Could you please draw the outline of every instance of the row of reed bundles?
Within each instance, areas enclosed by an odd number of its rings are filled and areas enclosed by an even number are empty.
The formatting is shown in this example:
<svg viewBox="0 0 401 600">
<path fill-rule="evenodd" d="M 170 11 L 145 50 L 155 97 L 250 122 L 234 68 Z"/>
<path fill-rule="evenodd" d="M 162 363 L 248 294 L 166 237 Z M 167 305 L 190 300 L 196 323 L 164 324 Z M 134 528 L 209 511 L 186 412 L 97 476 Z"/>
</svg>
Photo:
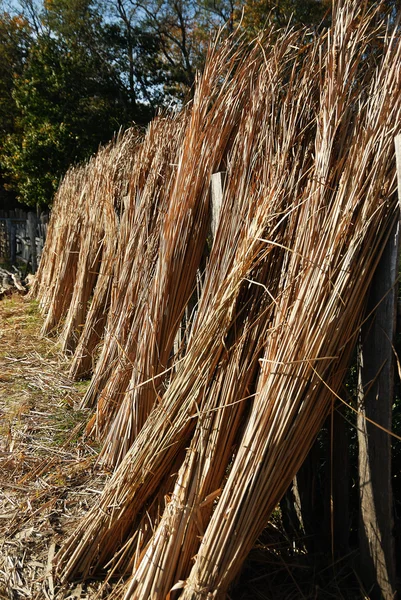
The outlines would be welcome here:
<svg viewBox="0 0 401 600">
<path fill-rule="evenodd" d="M 58 191 L 45 250 L 33 291 L 46 315 L 44 334 L 57 329 L 64 349 L 72 353 L 71 374 L 77 378 L 94 370 L 83 405 L 95 409 L 86 431 L 103 442 L 99 460 L 115 468 L 99 500 L 77 526 L 55 557 L 59 578 L 87 577 L 104 568 L 108 574 L 129 574 L 123 600 L 167 598 L 172 586 L 182 599 L 223 598 L 245 558 L 304 459 L 340 389 L 364 313 L 364 301 L 376 265 L 398 213 L 393 138 L 401 128 L 401 47 L 393 30 L 354 1 L 335 7 L 331 29 L 319 36 L 292 30 L 270 32 L 249 47 L 235 40 L 211 49 L 191 105 L 177 115 L 155 118 L 142 138 L 132 129 L 94 156 L 87 166 L 70 170 Z M 210 177 L 215 171 L 225 171 L 225 191 L 215 239 L 208 238 Z"/>
</svg>

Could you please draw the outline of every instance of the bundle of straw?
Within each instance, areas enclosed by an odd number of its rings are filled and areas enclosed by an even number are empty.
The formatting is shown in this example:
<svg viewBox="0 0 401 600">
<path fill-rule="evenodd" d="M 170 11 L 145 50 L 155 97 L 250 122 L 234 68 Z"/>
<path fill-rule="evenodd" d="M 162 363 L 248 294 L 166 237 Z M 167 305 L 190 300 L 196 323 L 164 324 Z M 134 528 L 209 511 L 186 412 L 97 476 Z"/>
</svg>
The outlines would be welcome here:
<svg viewBox="0 0 401 600">
<path fill-rule="evenodd" d="M 363 317 L 365 297 L 384 245 L 398 215 L 393 138 L 401 128 L 401 46 L 388 27 L 356 2 L 335 5 L 331 30 L 310 39 L 306 31 L 273 32 L 249 48 L 225 46 L 212 52 L 189 113 L 177 128 L 177 144 L 172 153 L 158 140 L 163 156 L 156 159 L 152 124 L 143 143 L 143 157 L 134 168 L 132 191 L 145 208 L 140 219 L 131 197 L 121 221 L 135 224 L 131 236 L 125 224 L 121 234 L 127 247 L 124 253 L 119 242 L 105 344 L 87 402 L 100 398 L 94 423 L 106 440 L 101 460 L 117 465 L 98 502 L 78 525 L 56 556 L 57 573 L 64 581 L 74 576 L 87 577 L 102 567 L 113 573 L 131 573 L 123 600 L 169 597 L 172 588 L 185 599 L 224 597 L 242 563 L 301 464 L 338 395 Z M 207 185 L 212 171 L 225 164 L 226 184 L 219 223 L 204 275 L 198 306 L 178 359 L 172 355 L 175 337 L 192 291 L 205 241 L 207 222 Z M 165 190 L 153 180 L 141 187 L 141 173 L 156 177 L 153 167 L 169 174 Z M 165 157 L 179 156 L 177 170 L 166 168 Z"/>
<path fill-rule="evenodd" d="M 292 70 L 299 59 L 294 43 L 301 41 L 299 34 L 284 34 L 270 49 L 258 71 L 247 112 L 240 127 L 230 160 L 222 217 L 218 228 L 216 245 L 211 254 L 205 285 L 210 291 L 218 279 L 213 296 L 218 297 L 219 284 L 225 289 L 230 288 L 238 268 L 243 269 L 243 283 L 236 301 L 234 322 L 227 334 L 225 342 L 226 350 L 216 368 L 213 378 L 198 404 L 196 427 L 169 502 L 147 549 L 134 567 L 133 575 L 127 589 L 127 597 L 149 598 L 166 597 L 171 587 L 189 571 L 217 499 L 222 492 L 228 466 L 234 453 L 242 420 L 250 408 L 261 351 L 271 333 L 272 321 L 280 291 L 284 254 L 278 246 L 267 249 L 259 237 L 263 231 L 278 241 L 294 234 L 294 210 L 286 192 L 289 183 L 294 191 L 301 190 L 306 183 L 299 173 L 307 173 L 312 164 L 311 155 L 294 153 L 294 147 L 302 148 L 309 135 L 316 102 L 317 70 Z M 298 88 L 304 92 L 299 98 L 299 106 L 303 106 L 302 114 L 283 108 Z M 198 318 L 207 319 L 212 299 L 205 294 L 201 299 Z M 280 118 L 269 121 L 265 118 L 273 112 L 277 96 L 281 97 Z M 215 269 L 223 264 L 228 268 L 222 281 Z M 244 167 L 238 180 L 238 164 L 241 156 Z M 239 245 L 231 243 L 235 232 Z M 290 43 L 294 48 L 288 52 Z"/>
<path fill-rule="evenodd" d="M 69 169 L 57 191 L 54 200 L 54 204 L 48 228 L 48 233 L 44 250 L 42 254 L 38 269 L 30 289 L 30 296 L 39 300 L 39 305 L 44 312 L 48 310 L 52 299 L 56 265 L 58 257 L 63 246 L 60 239 L 64 221 L 64 213 L 67 209 L 69 202 L 75 202 L 82 183 L 82 168 L 75 167 Z"/>
<path fill-rule="evenodd" d="M 340 90 L 329 85 L 328 79 L 333 80 L 334 55 L 339 50 L 337 72 L 343 78 L 341 55 L 349 51 L 349 40 L 345 39 L 352 30 L 352 14 L 342 13 L 338 17 L 326 58 L 326 87 L 322 89 L 322 101 L 316 147 L 316 175 L 325 177 L 325 187 L 316 176 L 307 191 L 298 224 L 303 224 L 290 251 L 288 270 L 290 286 L 280 302 L 276 332 L 266 345 L 254 405 L 223 492 L 206 530 L 190 573 L 182 584 L 184 599 L 203 597 L 209 593 L 216 597 L 222 597 L 291 479 L 302 463 L 340 387 L 348 361 L 363 313 L 364 298 L 377 260 L 395 216 L 395 200 L 388 202 L 394 181 L 392 122 L 400 117 L 399 88 L 398 68 L 401 51 L 390 42 L 379 73 L 374 77 L 367 102 L 361 107 L 347 159 L 338 173 L 338 146 L 329 151 L 328 137 L 334 139 L 340 130 L 336 115 L 342 115 Z M 328 185 L 327 178 L 338 177 L 341 172 L 338 188 Z M 125 598 L 142 597 L 128 592 Z M 284 314 L 287 324 L 282 328 Z"/>
<path fill-rule="evenodd" d="M 76 257 L 79 250 L 80 233 L 82 222 L 82 215 L 79 209 L 81 198 L 84 194 L 85 182 L 89 166 L 71 169 L 66 175 L 56 195 L 55 206 L 50 223 L 45 246 L 39 268 L 31 294 L 36 294 L 41 308 L 47 315 L 42 331 L 45 335 L 49 333 L 58 325 L 61 318 L 67 310 L 72 296 L 77 264 Z M 70 218 L 71 213 L 76 215 L 75 219 Z"/>
<path fill-rule="evenodd" d="M 61 336 L 62 347 L 73 353 L 85 323 L 88 332 L 99 326 L 97 320 L 98 311 L 92 310 L 91 315 L 86 318 L 89 303 L 98 275 L 99 267 L 102 271 L 102 279 L 111 275 L 102 263 L 109 264 L 116 237 L 117 218 L 127 174 L 130 170 L 130 162 L 138 136 L 136 130 L 130 130 L 126 134 L 117 136 L 116 140 L 104 148 L 84 166 L 71 168 L 63 180 L 56 195 L 43 256 L 31 293 L 39 299 L 41 308 L 47 315 L 42 331 L 45 335 L 58 328 L 65 316 L 65 320 Z M 100 289 L 104 284 L 104 279 L 99 284 Z"/>
<path fill-rule="evenodd" d="M 137 152 L 130 176 L 129 188 L 124 207 L 116 252 L 116 262 L 114 276 L 112 280 L 112 294 L 103 347 L 88 391 L 83 401 L 83 406 L 93 406 L 98 398 L 98 408 L 94 425 L 99 436 L 108 411 L 113 412 L 120 405 L 122 396 L 129 381 L 138 337 L 138 328 L 143 321 L 151 285 L 155 275 L 155 264 L 160 242 L 161 228 L 167 208 L 167 201 L 170 189 L 173 184 L 177 165 L 177 154 L 185 127 L 186 118 L 185 114 L 176 118 L 159 118 L 152 122 Z"/>
<path fill-rule="evenodd" d="M 103 225 L 103 236 L 98 258 L 100 262 L 99 273 L 88 313 L 84 321 L 82 332 L 75 351 L 70 370 L 71 377 L 78 378 L 88 375 L 92 371 L 96 349 L 103 336 L 110 303 L 112 284 L 115 270 L 118 264 L 118 257 L 117 246 L 120 228 L 119 215 L 124 219 L 125 211 L 124 200 L 127 195 L 131 172 L 140 141 L 138 133 L 134 128 L 126 132 L 109 150 L 109 156 L 102 166 L 100 181 L 102 182 L 102 190 L 97 191 L 104 196 L 102 221 Z"/>
<path fill-rule="evenodd" d="M 238 147 L 233 157 L 232 181 L 229 187 L 231 194 L 226 196 L 215 244 L 211 256 L 200 306 L 186 354 L 176 369 L 176 373 L 160 402 L 153 410 L 128 455 L 105 491 L 105 505 L 99 505 L 99 512 L 108 525 L 103 531 L 101 540 L 98 536 L 103 527 L 98 514 L 80 528 L 76 535 L 95 542 L 93 549 L 83 545 L 78 549 L 86 554 L 83 563 L 74 558 L 84 570 L 93 568 L 91 561 L 94 557 L 97 564 L 102 564 L 112 557 L 119 544 L 124 541 L 135 517 L 146 500 L 155 492 L 160 481 L 167 475 L 175 458 L 184 447 L 195 425 L 194 415 L 201 411 L 217 369 L 223 375 L 222 360 L 227 351 L 228 339 L 235 331 L 237 319 L 235 308 L 241 295 L 244 278 L 252 282 L 252 274 L 260 262 L 265 244 L 257 239 L 269 226 L 273 231 L 283 219 L 283 188 L 288 182 L 288 173 L 277 172 L 277 183 L 280 187 L 273 212 L 268 209 L 270 195 L 265 193 L 265 201 L 256 214 L 262 185 L 266 186 L 275 173 L 279 161 L 267 161 L 261 151 L 270 140 L 266 141 L 265 130 L 260 130 L 259 119 L 268 115 L 277 98 L 282 80 L 275 73 L 259 91 L 258 98 L 263 105 L 254 107 L 250 117 L 245 118 L 237 138 Z M 257 47 L 253 55 L 238 68 L 237 77 L 245 80 L 244 85 L 255 80 L 263 62 L 263 56 Z M 285 60 L 289 43 L 298 39 L 296 34 L 285 36 L 280 49 L 274 52 L 270 62 L 282 66 L 280 72 L 283 77 L 291 74 L 293 65 Z M 252 173 L 256 160 L 265 167 L 265 182 L 259 182 L 260 175 L 257 170 L 247 186 L 248 178 L 239 176 L 236 161 L 241 157 L 248 172 Z M 124 494 L 125 501 L 121 503 L 122 510 L 113 510 L 113 524 L 109 520 L 109 511 L 104 509 L 116 492 Z M 294 178 L 300 174 L 296 169 L 300 156 L 292 157 L 294 139 L 292 144 L 287 143 L 287 154 L 294 166 L 291 179 L 296 187 L 302 184 Z M 306 128 L 313 118 L 313 102 L 301 129 Z M 267 103 L 263 104 L 266 89 L 270 88 Z M 251 284 L 248 294 L 252 299 L 255 287 Z M 252 147 L 255 137 L 259 138 L 259 147 Z M 253 103 L 253 95 L 249 93 L 249 105 Z M 249 193 L 252 189 L 253 202 L 249 202 Z M 305 155 L 305 160 L 311 160 L 310 153 Z M 216 403 L 220 396 L 211 395 Z M 102 550 L 99 557 L 99 543 Z M 65 565 L 64 574 L 69 571 Z M 277 118 L 276 129 L 280 122 Z M 255 362 L 254 356 L 250 364 Z"/>
<path fill-rule="evenodd" d="M 249 97 L 249 77 L 242 80 L 242 85 L 235 86 L 232 82 L 232 73 L 238 58 L 227 43 L 219 51 L 218 55 L 210 60 L 196 92 L 182 147 L 176 176 L 170 194 L 161 232 L 161 238 L 153 282 L 149 292 L 149 301 L 144 304 L 145 312 L 135 324 L 135 334 L 138 338 L 129 390 L 110 428 L 110 412 L 107 421 L 109 427 L 101 458 L 114 466 L 120 462 L 138 434 L 166 384 L 159 374 L 165 374 L 183 313 L 192 293 L 205 244 L 209 218 L 209 184 L 212 173 L 219 168 Z"/>
</svg>

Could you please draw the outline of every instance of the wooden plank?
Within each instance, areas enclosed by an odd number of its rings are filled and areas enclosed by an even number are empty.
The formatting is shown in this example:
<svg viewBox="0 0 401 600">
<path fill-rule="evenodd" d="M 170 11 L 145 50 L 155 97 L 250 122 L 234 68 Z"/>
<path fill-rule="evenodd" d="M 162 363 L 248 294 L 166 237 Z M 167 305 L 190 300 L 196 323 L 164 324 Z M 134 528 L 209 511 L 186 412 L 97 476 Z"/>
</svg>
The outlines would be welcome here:
<svg viewBox="0 0 401 600">
<path fill-rule="evenodd" d="M 393 531 L 393 503 L 391 479 L 391 444 L 390 435 L 366 419 L 370 420 L 391 431 L 392 421 L 392 407 L 394 395 L 394 362 L 392 345 L 396 329 L 397 288 L 400 224 L 399 219 L 394 226 L 373 279 L 366 313 L 372 313 L 361 332 L 361 346 L 359 352 L 359 412 L 357 420 L 359 455 L 358 465 L 359 471 L 360 512 L 359 527 L 360 569 L 361 577 L 367 593 L 372 600 L 392 600 L 395 594 L 396 576 Z M 399 196 L 401 200 L 401 137 L 396 142 L 398 170 Z"/>
<path fill-rule="evenodd" d="M 12 228 L 11 219 L 7 217 L 5 221 L 6 225 L 6 256 L 9 260 L 10 259 L 10 255 L 11 239 L 12 234 L 11 230 Z"/>
<path fill-rule="evenodd" d="M 10 233 L 10 259 L 11 265 L 16 265 L 16 253 L 17 249 L 16 244 L 16 229 L 15 224 L 12 220 L 11 222 Z"/>
<path fill-rule="evenodd" d="M 397 175 L 398 196 L 400 207 L 401 205 L 401 135 L 397 135 L 394 140 L 395 144 L 395 153 L 396 159 Z"/>
<path fill-rule="evenodd" d="M 332 546 L 331 550 L 335 559 L 339 559 L 348 555 L 349 551 L 350 517 L 349 497 L 350 495 L 350 458 L 349 449 L 350 443 L 347 424 L 344 417 L 344 406 L 339 406 L 333 413 L 331 417 L 333 419 L 332 430 L 330 433 L 331 445 L 330 453 L 331 455 L 330 484 L 331 512 L 330 516 L 331 542 Z"/>
<path fill-rule="evenodd" d="M 211 229 L 212 239 L 214 240 L 216 233 L 219 221 L 223 197 L 225 177 L 225 173 L 221 172 L 217 172 L 211 176 Z"/>
<path fill-rule="evenodd" d="M 37 227 L 36 216 L 33 212 L 29 212 L 28 215 L 27 227 L 28 229 L 28 235 L 30 242 L 31 254 L 31 258 L 32 272 L 35 273 L 37 269 L 37 260 L 36 237 L 36 229 Z"/>
</svg>

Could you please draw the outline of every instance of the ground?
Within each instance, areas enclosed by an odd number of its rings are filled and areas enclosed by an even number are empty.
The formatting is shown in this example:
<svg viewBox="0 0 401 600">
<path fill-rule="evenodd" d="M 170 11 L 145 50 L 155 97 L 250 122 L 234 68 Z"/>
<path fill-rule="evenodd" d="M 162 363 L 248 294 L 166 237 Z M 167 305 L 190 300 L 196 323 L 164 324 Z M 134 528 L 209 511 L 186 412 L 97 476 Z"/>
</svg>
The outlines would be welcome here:
<svg viewBox="0 0 401 600">
<path fill-rule="evenodd" d="M 41 317 L 36 303 L 15 294 L 0 301 L 0 599 L 54 599 L 107 597 L 107 589 L 101 590 L 100 584 L 59 586 L 53 579 L 51 568 L 52 559 L 62 539 L 71 531 L 76 520 L 82 516 L 96 499 L 108 475 L 95 465 L 97 450 L 95 445 L 83 440 L 81 433 L 89 415 L 76 409 L 85 389 L 85 383 L 73 383 L 67 376 L 68 361 L 58 350 L 54 341 L 40 337 Z"/>
<path fill-rule="evenodd" d="M 59 351 L 56 340 L 41 338 L 40 331 L 43 319 L 36 303 L 17 294 L 0 299 L 0 600 L 100 600 L 109 597 L 112 586 L 115 592 L 121 590 L 121 583 L 105 584 L 98 582 L 82 583 L 76 582 L 62 586 L 54 579 L 51 566 L 53 558 L 63 540 L 73 531 L 75 524 L 96 501 L 109 474 L 96 464 L 99 447 L 82 435 L 91 413 L 78 409 L 88 383 L 71 381 L 68 377 L 68 359 Z M 269 526 L 258 541 L 229 595 L 227 600 L 350 600 L 366 598 L 347 562 L 340 561 L 335 565 L 328 564 L 319 557 L 307 557 L 301 539 L 297 545 L 285 534 L 278 508 Z"/>
</svg>

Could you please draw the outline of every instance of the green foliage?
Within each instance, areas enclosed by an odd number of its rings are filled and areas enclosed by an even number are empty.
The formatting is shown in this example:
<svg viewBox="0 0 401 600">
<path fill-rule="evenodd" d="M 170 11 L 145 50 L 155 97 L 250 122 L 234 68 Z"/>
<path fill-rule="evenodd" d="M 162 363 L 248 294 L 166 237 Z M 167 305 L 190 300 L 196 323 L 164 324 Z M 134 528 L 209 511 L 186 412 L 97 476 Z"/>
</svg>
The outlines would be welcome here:
<svg viewBox="0 0 401 600">
<path fill-rule="evenodd" d="M 0 143 L 5 134 L 9 133 L 13 128 L 15 109 L 15 104 L 12 93 L 14 84 L 14 78 L 22 72 L 24 58 L 27 48 L 27 38 L 29 31 L 26 21 L 18 17 L 12 17 L 8 13 L 4 13 L 0 18 Z"/>
<path fill-rule="evenodd" d="M 321 24 L 323 17 L 330 14 L 332 0 L 203 0 L 186 2 L 182 0 L 40 0 L 19 0 L 20 8 L 13 14 L 0 11 L 0 203 L 6 189 L 13 192 L 21 202 L 31 205 L 49 205 L 60 179 L 71 163 L 84 160 L 97 150 L 99 143 L 108 141 L 118 129 L 133 123 L 146 124 L 159 107 L 183 102 L 191 96 L 197 70 L 202 68 L 208 45 L 222 26 L 221 39 L 237 28 L 251 39 L 268 24 L 286 26 L 289 19 L 315 28 Z M 393 15 L 401 0 L 390 0 L 381 6 Z"/>
<path fill-rule="evenodd" d="M 109 47 L 113 47 L 112 30 L 106 26 L 102 29 L 100 13 L 91 1 L 81 0 L 70 2 L 63 0 L 48 0 L 42 15 L 43 30 L 32 39 L 28 55 L 18 76 L 14 76 L 12 96 L 17 115 L 14 121 L 14 130 L 6 136 L 2 149 L 1 164 L 9 179 L 9 186 L 14 188 L 20 201 L 29 205 L 45 205 L 50 203 L 61 177 L 72 163 L 86 159 L 97 150 L 99 144 L 108 141 L 119 128 L 134 117 L 139 121 L 149 118 L 149 108 L 139 108 L 133 113 L 117 67 L 110 58 L 106 60 Z"/>
<path fill-rule="evenodd" d="M 15 120 L 18 112 L 13 95 L 14 83 L 15 79 L 21 74 L 25 57 L 28 49 L 29 43 L 30 29 L 26 20 L 18 16 L 12 16 L 6 12 L 0 15 L 0 158 L 4 150 L 4 146 L 7 136 L 13 132 L 15 128 Z M 3 170 L 0 163 L 0 205 L 6 202 L 7 194 L 3 188 L 5 183 Z"/>
<path fill-rule="evenodd" d="M 108 140 L 119 125 L 115 101 L 108 81 L 101 78 L 83 53 L 71 51 L 68 47 L 49 36 L 42 36 L 33 44 L 22 74 L 15 80 L 13 96 L 19 113 L 15 131 L 7 137 L 4 147 L 3 164 L 18 192 L 19 199 L 28 205 L 47 204 L 51 198 L 61 177 L 71 163 L 83 159 L 96 150 L 99 142 Z"/>
<path fill-rule="evenodd" d="M 267 24 L 271 23 L 284 28 L 290 20 L 294 23 L 300 23 L 304 25 L 318 25 L 323 19 L 327 11 L 330 15 L 331 0 L 323 0 L 319 2 L 315 0 L 306 0 L 302 2 L 295 0 L 282 0 L 278 2 L 274 0 L 246 0 L 243 5 L 244 13 L 243 25 L 249 35 L 255 34 L 266 27 Z"/>
<path fill-rule="evenodd" d="M 123 81 L 122 62 L 119 58 L 120 32 L 108 24 L 102 24 L 100 8 L 90 1 L 84 0 L 48 0 L 41 15 L 41 30 L 31 36 L 29 50 L 18 72 L 13 74 L 9 92 L 10 99 L 7 105 L 13 109 L 12 125 L 5 132 L 0 150 L 0 168 L 7 178 L 7 187 L 15 190 L 18 200 L 29 205 L 46 205 L 50 203 L 60 179 L 72 163 L 86 159 L 97 150 L 99 143 L 107 142 L 118 129 L 131 121 L 146 122 L 151 115 L 152 108 L 132 101 Z"/>
</svg>

